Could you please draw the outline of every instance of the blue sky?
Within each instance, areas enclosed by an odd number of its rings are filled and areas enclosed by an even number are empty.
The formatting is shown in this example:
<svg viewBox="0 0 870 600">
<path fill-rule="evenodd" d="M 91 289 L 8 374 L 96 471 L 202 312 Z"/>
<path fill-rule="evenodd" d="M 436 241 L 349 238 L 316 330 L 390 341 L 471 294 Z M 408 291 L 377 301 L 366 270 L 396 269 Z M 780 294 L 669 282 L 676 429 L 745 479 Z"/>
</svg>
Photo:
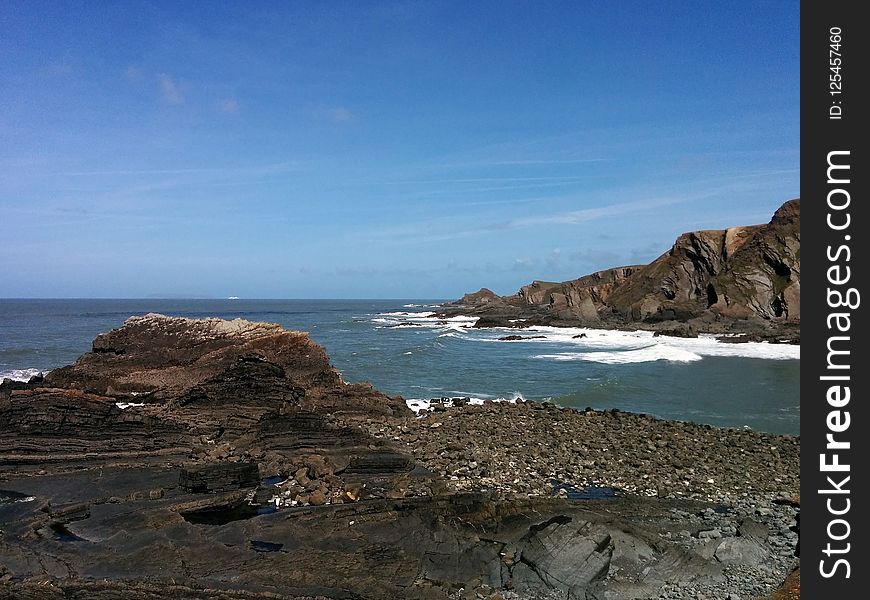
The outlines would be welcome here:
<svg viewBox="0 0 870 600">
<path fill-rule="evenodd" d="M 172 296 L 306 298 L 451 298 L 483 286 L 508 294 L 532 279 L 564 280 L 610 266 L 648 262 L 666 250 L 681 231 L 765 222 L 782 202 L 799 195 L 799 2 L 279 2 L 4 2 L 0 7 L 0 297 L 121 297 Z"/>
</svg>

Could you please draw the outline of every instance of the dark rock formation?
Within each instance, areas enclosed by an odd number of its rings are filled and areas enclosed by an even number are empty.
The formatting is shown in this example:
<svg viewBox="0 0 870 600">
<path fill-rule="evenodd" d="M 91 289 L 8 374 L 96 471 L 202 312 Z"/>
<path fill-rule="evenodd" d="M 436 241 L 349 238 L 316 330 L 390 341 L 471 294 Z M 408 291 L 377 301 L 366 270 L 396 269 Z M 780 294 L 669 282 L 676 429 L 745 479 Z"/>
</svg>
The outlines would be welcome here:
<svg viewBox="0 0 870 600">
<path fill-rule="evenodd" d="M 799 200 L 791 200 L 778 209 L 769 224 L 683 234 L 670 251 L 626 280 L 614 290 L 607 302 L 610 307 L 634 320 L 689 320 L 706 312 L 732 318 L 754 318 L 800 322 L 800 205 Z"/>
<path fill-rule="evenodd" d="M 463 312 L 481 316 L 479 327 L 504 326 L 522 317 L 525 325 L 553 324 L 607 326 L 634 325 L 642 327 L 672 329 L 673 322 L 694 323 L 700 330 L 722 332 L 737 322 L 749 322 L 755 330 L 799 331 L 800 318 L 800 201 L 796 199 L 784 203 L 768 224 L 687 233 L 680 236 L 670 250 L 648 265 L 613 268 L 565 282 L 535 281 L 521 288 L 515 296 L 496 298 L 487 295 L 485 304 L 468 295 L 447 309 L 447 313 Z"/>
<path fill-rule="evenodd" d="M 792 568 L 791 506 L 768 504 L 774 488 L 796 494 L 796 439 L 659 421 L 638 415 L 566 411 L 549 404 L 467 406 L 457 398 L 421 419 L 415 417 L 400 398 L 389 397 L 364 384 L 345 384 L 322 350 L 305 334 L 243 321 L 195 320 L 146 315 L 96 339 L 93 352 L 35 382 L 0 384 L 0 599 L 105 599 L 206 598 L 385 599 L 585 597 L 619 599 L 655 596 L 669 585 L 708 592 L 749 572 L 770 577 Z M 749 480 L 766 512 L 753 521 L 753 506 L 744 505 L 727 515 L 712 508 Z M 554 485 L 553 476 L 575 485 L 613 484 L 608 500 L 570 500 L 569 484 Z M 628 496 L 625 492 L 646 493 L 651 487 L 659 497 Z M 719 537 L 701 537 L 699 532 L 716 530 Z"/>
<path fill-rule="evenodd" d="M 643 267 L 635 266 L 627 266 L 600 271 L 565 283 L 548 283 L 537 281 L 520 289 L 516 295 L 530 305 L 545 305 L 552 311 L 562 318 L 573 318 L 591 322 L 600 321 L 600 308 L 607 305 L 612 291 Z"/>
<path fill-rule="evenodd" d="M 653 337 L 668 336 L 672 337 L 693 338 L 697 338 L 698 334 L 697 330 L 691 326 L 682 325 L 671 329 L 659 329 L 654 332 Z"/>
<path fill-rule="evenodd" d="M 11 469 L 25 469 L 29 465 L 45 467 L 47 463 L 71 460 L 76 462 L 113 457 L 118 460 L 139 459 L 161 455 L 185 456 L 191 451 L 192 441 L 186 426 L 171 419 L 161 419 L 142 411 L 124 411 L 117 407 L 115 398 L 93 394 L 74 389 L 35 387 L 28 389 L 9 389 L 5 384 L 0 390 L 0 474 Z"/>
<path fill-rule="evenodd" d="M 255 488 L 258 484 L 260 479 L 257 463 L 250 461 L 214 461 L 216 462 L 195 463 L 183 468 L 180 474 L 179 484 L 184 490 L 195 493 L 212 493 Z"/>
<path fill-rule="evenodd" d="M 486 288 L 482 288 L 476 292 L 466 294 L 456 303 L 467 306 L 474 306 L 485 305 L 491 302 L 500 300 L 500 297 L 492 291 Z"/>
</svg>

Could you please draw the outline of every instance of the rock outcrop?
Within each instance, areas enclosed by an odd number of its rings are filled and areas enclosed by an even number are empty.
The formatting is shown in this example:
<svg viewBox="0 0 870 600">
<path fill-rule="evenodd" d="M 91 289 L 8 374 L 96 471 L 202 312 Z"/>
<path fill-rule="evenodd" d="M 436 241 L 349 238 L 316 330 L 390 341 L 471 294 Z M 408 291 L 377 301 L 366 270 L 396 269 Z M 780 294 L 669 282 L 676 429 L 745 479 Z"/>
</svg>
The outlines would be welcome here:
<svg viewBox="0 0 870 600">
<path fill-rule="evenodd" d="M 778 209 L 769 224 L 712 231 L 691 232 L 680 236 L 670 251 L 622 282 L 613 292 L 605 303 L 610 309 L 633 320 L 687 320 L 707 314 L 740 319 L 754 318 L 765 320 L 800 321 L 800 200 L 791 200 Z"/>
<path fill-rule="evenodd" d="M 493 301 L 497 301 L 500 297 L 492 291 L 486 288 L 482 288 L 476 292 L 466 294 L 456 303 L 463 305 L 468 305 L 472 306 L 485 305 Z"/>
<path fill-rule="evenodd" d="M 797 439 L 660 421 L 642 416 L 573 411 L 542 404 L 458 406 L 418 420 L 400 399 L 373 390 L 368 384 L 345 384 L 324 353 L 307 335 L 267 324 L 145 315 L 95 339 L 92 353 L 31 383 L 0 383 L 0 598 L 136 600 L 159 598 L 390 599 L 578 597 L 615 600 L 654 596 L 670 588 L 715 595 L 725 589 L 769 591 L 793 566 L 792 508 L 769 503 L 781 493 L 797 493 Z M 577 492 L 609 485 L 606 500 Z"/>
<path fill-rule="evenodd" d="M 600 321 L 600 308 L 606 306 L 613 290 L 643 267 L 635 266 L 627 266 L 600 271 L 565 283 L 548 283 L 537 281 L 520 289 L 517 295 L 530 305 L 544 305 L 556 315 L 569 318 L 578 318 L 592 322 Z"/>
<path fill-rule="evenodd" d="M 522 317 L 529 324 L 578 324 L 598 326 L 634 325 L 656 329 L 660 323 L 694 323 L 701 331 L 724 331 L 738 322 L 751 329 L 788 331 L 799 337 L 800 309 L 800 201 L 796 199 L 784 203 L 768 224 L 686 233 L 680 236 L 670 250 L 648 265 L 613 268 L 565 282 L 534 282 L 521 288 L 516 295 L 498 298 L 487 297 L 485 303 L 463 299 L 457 303 L 464 312 L 481 316 L 485 325 L 503 325 Z"/>
</svg>

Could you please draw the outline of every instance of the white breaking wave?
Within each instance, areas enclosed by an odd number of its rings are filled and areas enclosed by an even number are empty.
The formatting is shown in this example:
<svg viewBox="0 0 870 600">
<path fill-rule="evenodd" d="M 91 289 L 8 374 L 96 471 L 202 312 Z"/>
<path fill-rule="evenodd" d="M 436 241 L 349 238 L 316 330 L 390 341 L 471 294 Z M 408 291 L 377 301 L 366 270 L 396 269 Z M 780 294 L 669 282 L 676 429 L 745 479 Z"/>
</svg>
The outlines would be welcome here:
<svg viewBox="0 0 870 600">
<path fill-rule="evenodd" d="M 613 364 L 624 364 L 654 360 L 690 361 L 699 359 L 690 357 L 734 357 L 775 360 L 800 360 L 800 346 L 792 344 L 772 344 L 767 342 L 721 343 L 713 334 L 703 334 L 696 338 L 682 338 L 665 336 L 655 337 L 651 331 L 624 331 L 540 326 L 520 330 L 505 328 L 475 329 L 473 337 L 466 337 L 466 341 L 489 342 L 500 342 L 499 338 L 507 334 L 520 335 L 526 338 L 509 343 L 558 345 L 565 346 L 564 351 L 538 355 L 534 358 L 547 358 L 557 360 L 585 360 Z M 616 359 L 609 354 L 621 354 L 629 352 L 637 353 Z M 649 349 L 659 346 L 664 348 L 657 350 Z"/>
<path fill-rule="evenodd" d="M 694 352 L 704 356 L 735 357 L 780 360 L 800 360 L 800 346 L 795 344 L 773 344 L 766 342 L 722 343 L 710 335 L 702 335 L 697 338 L 668 338 L 668 344 Z"/>
<path fill-rule="evenodd" d="M 663 344 L 655 344 L 644 348 L 618 351 L 580 352 L 568 352 L 552 354 L 543 354 L 534 356 L 533 358 L 558 360 L 559 361 L 569 361 L 576 360 L 614 365 L 650 362 L 662 360 L 674 362 L 692 362 L 702 360 L 702 356 L 688 351 Z"/>
<path fill-rule="evenodd" d="M 463 325 L 459 323 L 450 323 L 440 327 L 439 330 L 447 332 L 450 331 L 455 331 L 463 334 L 471 327 L 467 325 Z"/>
<path fill-rule="evenodd" d="M 467 404 L 478 405 L 483 405 L 486 400 L 494 402 L 506 402 L 510 403 L 525 402 L 524 396 L 519 392 L 514 392 L 509 398 L 501 397 L 494 397 L 483 394 L 480 395 L 489 397 L 484 398 L 473 396 L 455 396 L 469 399 Z M 433 403 L 441 403 L 442 399 L 407 399 L 406 403 L 409 408 L 416 413 L 422 413 L 430 410 Z M 452 406 L 451 402 L 448 400 L 443 402 L 448 406 Z"/>
<path fill-rule="evenodd" d="M 657 337 L 649 330 L 624 331 L 571 327 L 540 326 L 521 329 L 509 328 L 496 328 L 476 329 L 472 327 L 478 318 L 463 315 L 446 318 L 436 317 L 436 312 L 419 312 L 391 312 L 374 315 L 372 322 L 388 327 L 408 323 L 438 332 L 438 338 L 447 337 L 460 338 L 467 342 L 492 343 L 507 335 L 519 335 L 525 338 L 514 343 L 547 345 L 550 352 L 534 355 L 533 358 L 567 361 L 576 360 L 616 365 L 656 361 L 693 362 L 708 357 L 733 357 L 774 360 L 800 360 L 800 345 L 772 344 L 766 342 L 722 343 L 713 335 L 702 335 L 697 338 Z"/>
<path fill-rule="evenodd" d="M 32 377 L 41 373 L 45 374 L 49 371 L 46 371 L 34 368 L 26 368 L 24 369 L 15 369 L 0 372 L 0 381 L 7 378 L 13 380 L 26 382 Z"/>
<path fill-rule="evenodd" d="M 436 326 L 441 323 L 473 323 L 477 321 L 478 317 L 461 315 L 448 317 L 440 317 L 434 316 L 438 313 L 425 311 L 417 312 L 401 312 L 386 312 L 375 315 L 372 321 L 377 322 L 411 322 Z"/>
<path fill-rule="evenodd" d="M 448 317 L 436 317 L 434 312 L 414 312 L 397 311 L 382 313 L 372 316 L 371 322 L 376 324 L 376 329 L 393 329 L 418 328 L 422 330 L 433 330 L 440 333 L 439 337 L 455 337 L 455 334 L 465 334 L 473 325 L 477 321 L 477 317 L 460 316 Z"/>
</svg>

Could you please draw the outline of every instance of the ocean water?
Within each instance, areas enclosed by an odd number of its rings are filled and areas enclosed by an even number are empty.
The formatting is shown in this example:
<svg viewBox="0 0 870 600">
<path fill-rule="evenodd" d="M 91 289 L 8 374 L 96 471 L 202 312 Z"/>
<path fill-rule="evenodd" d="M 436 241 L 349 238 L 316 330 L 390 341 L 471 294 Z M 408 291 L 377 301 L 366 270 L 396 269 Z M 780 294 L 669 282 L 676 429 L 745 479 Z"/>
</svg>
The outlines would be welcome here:
<svg viewBox="0 0 870 600">
<path fill-rule="evenodd" d="M 548 399 L 563 406 L 643 412 L 664 418 L 790 434 L 799 433 L 799 346 L 754 343 L 723 344 L 708 336 L 695 339 L 652 337 L 651 333 L 544 327 L 522 330 L 472 329 L 473 318 L 457 317 L 444 322 L 433 315 L 435 300 L 0 300 L 0 377 L 22 379 L 72 362 L 89 349 L 96 334 L 121 326 L 128 316 L 150 312 L 198 318 L 213 316 L 279 323 L 286 328 L 307 331 L 315 341 L 323 345 L 347 382 L 368 381 L 384 392 L 402 395 L 413 406 L 432 398 L 460 396 L 481 399 Z M 542 336 L 519 341 L 499 341 L 506 335 Z"/>
</svg>

